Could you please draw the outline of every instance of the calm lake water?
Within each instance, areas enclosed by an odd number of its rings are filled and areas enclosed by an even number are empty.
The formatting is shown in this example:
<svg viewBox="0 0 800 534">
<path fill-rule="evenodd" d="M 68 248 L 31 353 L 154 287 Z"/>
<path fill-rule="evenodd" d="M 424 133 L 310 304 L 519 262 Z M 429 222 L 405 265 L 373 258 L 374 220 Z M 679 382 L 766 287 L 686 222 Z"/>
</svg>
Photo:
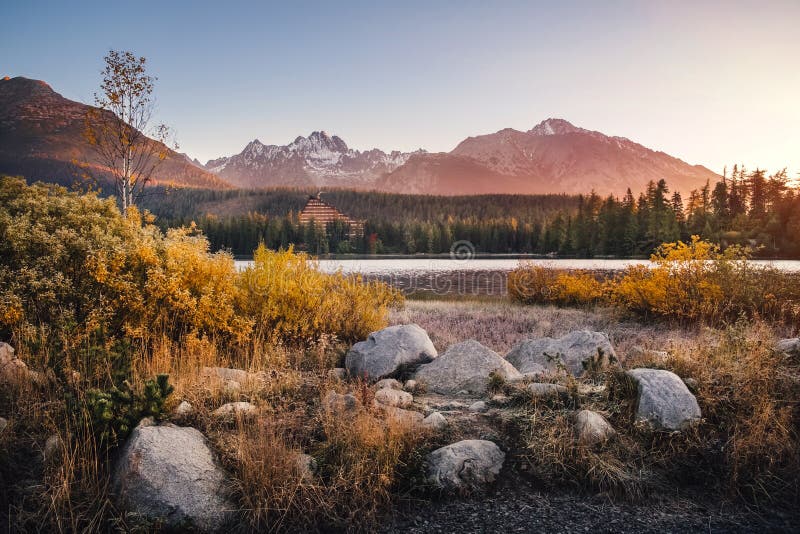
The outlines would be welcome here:
<svg viewBox="0 0 800 534">
<path fill-rule="evenodd" d="M 407 258 L 371 259 L 319 259 L 319 268 L 326 272 L 358 273 L 369 279 L 381 280 L 407 292 L 428 292 L 436 294 L 492 295 L 499 296 L 506 294 L 507 273 L 523 263 L 562 269 L 582 269 L 596 271 L 616 271 L 635 264 L 649 264 L 649 260 L 621 259 L 511 259 L 506 258 L 457 260 L 453 259 Z M 754 260 L 752 264 L 769 265 L 785 271 L 800 272 L 800 261 L 788 260 Z M 236 261 L 237 267 L 241 269 L 253 263 L 249 261 Z"/>
</svg>

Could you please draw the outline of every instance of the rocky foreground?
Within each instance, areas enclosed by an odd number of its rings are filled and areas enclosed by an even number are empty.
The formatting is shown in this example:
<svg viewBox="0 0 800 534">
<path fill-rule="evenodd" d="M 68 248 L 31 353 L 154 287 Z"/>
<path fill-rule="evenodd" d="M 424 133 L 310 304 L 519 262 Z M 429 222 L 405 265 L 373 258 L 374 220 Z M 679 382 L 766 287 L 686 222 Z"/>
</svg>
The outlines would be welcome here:
<svg viewBox="0 0 800 534">
<path fill-rule="evenodd" d="M 637 367 L 625 371 L 606 333 L 578 330 L 559 338 L 524 339 L 502 356 L 472 339 L 454 344 L 440 355 L 425 331 L 414 323 L 389 327 L 352 346 L 345 358 L 344 367 L 331 370 L 328 377 L 333 387 L 319 398 L 319 413 L 345 422 L 363 409 L 380 414 L 390 424 L 404 425 L 425 432 L 454 437 L 451 443 L 425 452 L 423 485 L 428 496 L 435 498 L 424 515 L 402 504 L 386 526 L 387 530 L 411 532 L 500 529 L 572 531 L 587 528 L 613 531 L 690 530 L 704 527 L 702 516 L 723 530 L 747 530 L 735 515 L 706 510 L 695 503 L 683 503 L 683 511 L 663 513 L 643 522 L 635 505 L 612 505 L 604 500 L 590 499 L 578 501 L 555 492 L 549 496 L 530 489 L 524 476 L 525 464 L 514 459 L 517 436 L 509 434 L 509 423 L 521 405 L 575 407 L 569 412 L 574 446 L 597 451 L 613 443 L 620 429 L 610 424 L 607 412 L 583 407 L 594 405 L 590 400 L 605 395 L 606 384 L 595 378 L 609 372 L 625 378 L 635 392 L 632 424 L 664 437 L 692 431 L 704 417 L 692 390 L 697 386 L 666 369 Z M 237 522 L 237 506 L 230 494 L 230 475 L 224 471 L 206 437 L 198 429 L 183 425 L 191 419 L 194 407 L 183 399 L 167 421 L 143 420 L 128 438 L 114 462 L 112 486 L 117 505 L 134 516 L 172 528 L 211 532 L 220 531 Z M 202 376 L 219 382 L 232 396 L 245 387 L 270 380 L 265 374 L 225 368 L 203 368 Z M 0 381 L 38 380 L 15 355 L 12 347 L 0 344 Z M 246 422 L 260 412 L 255 404 L 241 400 L 219 405 L 212 417 Z M 317 460 L 309 454 L 299 454 L 296 467 L 307 481 L 317 476 Z M 54 435 L 43 446 L 44 461 L 53 461 L 63 443 Z M 785 339 L 776 344 L 775 350 L 796 356 L 800 353 L 800 339 Z M 563 511 L 553 516 L 552 508 L 568 502 L 581 512 L 565 523 Z M 793 519 L 775 516 L 766 523 L 772 529 L 789 528 Z M 365 406 L 365 396 L 355 392 L 369 385 L 371 402 Z M 651 362 L 666 355 L 650 351 Z M 0 417 L 0 433 L 10 422 Z"/>
</svg>

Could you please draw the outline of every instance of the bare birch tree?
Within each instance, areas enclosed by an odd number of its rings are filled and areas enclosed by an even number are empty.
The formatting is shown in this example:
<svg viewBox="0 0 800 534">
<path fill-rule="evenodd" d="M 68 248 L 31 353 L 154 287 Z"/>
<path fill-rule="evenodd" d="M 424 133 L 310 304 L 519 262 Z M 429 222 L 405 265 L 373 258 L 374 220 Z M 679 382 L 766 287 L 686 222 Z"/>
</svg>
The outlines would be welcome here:
<svg viewBox="0 0 800 534">
<path fill-rule="evenodd" d="M 102 72 L 103 79 L 100 87 L 101 91 L 95 94 L 95 108 L 91 108 L 86 117 L 85 139 L 95 148 L 102 172 L 110 174 L 113 179 L 123 212 L 137 203 L 157 168 L 168 157 L 169 149 L 166 145 L 170 136 L 170 129 L 164 123 L 152 126 L 154 78 L 146 73 L 146 58 L 135 56 L 132 52 L 111 50 L 104 58 L 106 65 Z"/>
</svg>

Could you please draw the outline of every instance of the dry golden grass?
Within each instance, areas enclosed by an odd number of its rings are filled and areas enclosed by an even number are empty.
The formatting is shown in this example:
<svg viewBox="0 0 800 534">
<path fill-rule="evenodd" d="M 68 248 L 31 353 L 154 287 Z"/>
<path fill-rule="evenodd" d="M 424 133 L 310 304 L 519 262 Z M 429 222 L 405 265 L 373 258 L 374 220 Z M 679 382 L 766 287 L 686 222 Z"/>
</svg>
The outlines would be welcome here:
<svg viewBox="0 0 800 534">
<path fill-rule="evenodd" d="M 703 421 L 694 428 L 678 433 L 655 432 L 634 422 L 636 387 L 623 372 L 611 372 L 590 382 L 603 384 L 604 389 L 572 388 L 569 400 L 532 403 L 523 392 L 516 395 L 523 402 L 515 420 L 522 437 L 522 455 L 536 478 L 547 484 L 561 484 L 633 498 L 683 487 L 697 487 L 758 503 L 797 502 L 800 497 L 797 475 L 800 471 L 800 363 L 772 350 L 776 332 L 763 322 L 742 323 L 720 330 L 710 328 L 673 345 L 665 361 L 646 355 L 631 356 L 626 363 L 627 368 L 644 367 L 669 369 L 691 383 L 703 413 Z M 604 414 L 617 431 L 617 435 L 604 445 L 585 447 L 575 442 L 572 418 L 576 409 L 590 409 Z"/>
</svg>

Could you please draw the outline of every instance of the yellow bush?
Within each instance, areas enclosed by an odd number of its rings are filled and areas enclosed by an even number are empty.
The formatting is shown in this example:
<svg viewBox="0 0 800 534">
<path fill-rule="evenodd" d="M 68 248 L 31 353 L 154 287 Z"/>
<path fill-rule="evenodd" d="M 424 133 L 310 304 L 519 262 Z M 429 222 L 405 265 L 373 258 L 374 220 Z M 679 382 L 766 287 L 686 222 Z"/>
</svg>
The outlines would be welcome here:
<svg viewBox="0 0 800 534">
<path fill-rule="evenodd" d="M 592 304 L 598 302 L 604 295 L 604 284 L 591 274 L 580 272 L 573 273 L 562 273 L 558 275 L 555 281 L 553 294 L 556 302 L 560 304 L 573 305 L 577 305 Z"/>
<path fill-rule="evenodd" d="M 241 310 L 255 321 L 257 335 L 271 339 L 293 342 L 313 342 L 325 334 L 333 334 L 344 340 L 364 338 L 370 332 L 381 328 L 387 324 L 389 308 L 402 302 L 402 295 L 382 283 L 365 283 L 360 278 L 346 276 L 340 273 L 330 274 L 322 273 L 306 254 L 295 254 L 292 249 L 284 251 L 271 251 L 262 245 L 255 251 L 253 264 L 240 274 L 238 282 Z"/>
<path fill-rule="evenodd" d="M 617 276 L 602 282 L 590 273 L 565 272 L 534 266 L 522 266 L 509 274 L 509 295 L 514 300 L 525 303 L 546 303 L 573 305 L 600 303 L 619 306 L 640 315 L 667 317 L 682 320 L 702 320 L 713 322 L 735 319 L 741 315 L 757 316 L 790 322 L 800 320 L 800 276 L 764 266 L 756 266 L 750 262 L 747 250 L 733 246 L 722 252 L 718 246 L 694 236 L 689 243 L 678 242 L 663 244 L 651 257 L 651 264 L 630 266 Z"/>
<path fill-rule="evenodd" d="M 513 300 L 529 304 L 538 303 L 545 303 L 565 305 L 580 305 L 596 303 L 605 295 L 605 285 L 593 273 L 578 271 L 560 271 L 547 267 L 532 265 L 525 265 L 509 273 L 508 288 L 509 294 Z"/>
<path fill-rule="evenodd" d="M 697 236 L 693 236 L 689 244 L 681 242 L 664 244 L 651 257 L 652 266 L 630 266 L 616 283 L 613 290 L 613 300 L 630 310 L 645 314 L 651 314 L 689 319 L 718 316 L 719 308 L 724 296 L 718 275 L 730 270 L 728 263 L 747 258 L 734 248 L 726 255 L 720 254 L 718 246 L 700 240 Z"/>
<path fill-rule="evenodd" d="M 381 283 L 367 283 L 356 277 L 323 274 L 307 256 L 290 251 L 272 252 L 261 246 L 255 253 L 254 265 L 239 274 L 230 253 L 210 253 L 208 241 L 193 227 L 168 230 L 166 235 L 133 208 L 123 217 L 112 200 L 73 193 L 56 186 L 38 185 L 28 186 L 20 179 L 0 177 L 0 296 L 6 304 L 0 316 L 0 335 L 13 341 L 23 355 L 28 345 L 41 361 L 34 365 L 49 366 L 55 356 L 64 368 L 76 368 L 98 378 L 125 371 L 129 354 L 109 363 L 120 354 L 119 343 L 148 347 L 163 337 L 177 341 L 190 337 L 209 338 L 228 347 L 247 345 L 258 347 L 263 341 L 297 343 L 316 341 L 325 336 L 346 340 L 361 338 L 386 324 L 389 307 L 402 301 L 400 294 Z M 51 348 L 46 353 L 38 349 L 44 346 Z"/>
<path fill-rule="evenodd" d="M 530 264 L 524 264 L 508 274 L 507 285 L 508 293 L 513 300 L 528 304 L 552 302 L 552 297 L 556 280 L 559 274 L 557 270 Z"/>
</svg>

